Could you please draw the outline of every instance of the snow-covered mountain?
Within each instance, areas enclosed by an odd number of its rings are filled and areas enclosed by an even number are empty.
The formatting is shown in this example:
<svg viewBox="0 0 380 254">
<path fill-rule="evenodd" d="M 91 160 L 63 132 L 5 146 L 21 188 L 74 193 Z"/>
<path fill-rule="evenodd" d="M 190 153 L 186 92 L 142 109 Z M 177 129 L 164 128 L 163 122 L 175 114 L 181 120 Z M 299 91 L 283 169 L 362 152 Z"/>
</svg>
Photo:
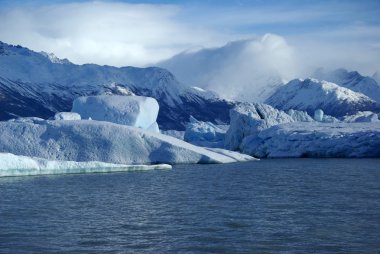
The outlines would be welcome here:
<svg viewBox="0 0 380 254">
<path fill-rule="evenodd" d="M 361 74 L 356 71 L 352 71 L 350 72 L 344 69 L 339 69 L 331 71 L 321 68 L 316 70 L 313 77 L 320 80 L 325 80 L 350 89 L 353 91 L 361 93 L 376 101 L 380 103 L 380 87 L 379 83 L 375 80 L 376 78 L 376 74 L 374 74 L 373 78 L 371 77 L 362 76 Z"/>
<path fill-rule="evenodd" d="M 266 103 L 280 109 L 285 110 L 294 109 L 306 111 L 311 115 L 313 115 L 315 110 L 322 109 L 326 114 L 338 117 L 348 114 L 352 114 L 359 111 L 377 111 L 378 107 L 375 101 L 366 96 L 361 93 L 355 92 L 347 88 L 342 87 L 330 82 L 313 79 L 304 79 L 306 80 L 296 79 L 291 81 L 287 84 L 281 87 L 270 97 L 266 101 Z"/>
<path fill-rule="evenodd" d="M 292 51 L 284 39 L 278 36 L 268 34 L 259 39 L 244 40 L 231 42 L 221 47 L 200 49 L 196 51 L 186 51 L 156 65 L 167 69 L 173 73 L 177 78 L 187 84 L 213 90 L 227 98 L 241 101 L 256 102 L 262 102 L 267 98 L 281 85 L 287 80 L 295 78 L 293 74 L 294 69 Z"/>
<path fill-rule="evenodd" d="M 70 111 L 74 99 L 83 95 L 113 94 L 126 95 L 134 94 L 153 97 L 157 99 L 160 105 L 158 120 L 161 129 L 173 129 L 184 130 L 186 123 L 191 115 L 202 121 L 210 121 L 216 123 L 225 123 L 229 122 L 228 110 L 234 106 L 233 102 L 220 99 L 216 96 L 210 96 L 209 92 L 193 88 L 188 88 L 178 81 L 171 73 L 164 69 L 155 67 L 144 68 L 126 67 L 119 68 L 108 66 L 101 66 L 93 64 L 77 65 L 73 64 L 66 59 L 61 60 L 51 54 L 43 53 L 38 53 L 20 46 L 14 46 L 0 42 L 0 121 L 20 116 L 36 116 L 44 118 L 52 116 L 59 111 Z"/>
</svg>

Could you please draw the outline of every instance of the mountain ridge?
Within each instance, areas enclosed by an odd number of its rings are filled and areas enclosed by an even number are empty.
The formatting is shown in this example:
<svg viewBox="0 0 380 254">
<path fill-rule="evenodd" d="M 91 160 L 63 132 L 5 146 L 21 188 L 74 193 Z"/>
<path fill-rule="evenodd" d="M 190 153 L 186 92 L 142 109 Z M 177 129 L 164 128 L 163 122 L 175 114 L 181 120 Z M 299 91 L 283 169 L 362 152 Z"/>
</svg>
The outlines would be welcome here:
<svg viewBox="0 0 380 254">
<path fill-rule="evenodd" d="M 2 42 L 0 46 L 0 90 L 1 121 L 14 117 L 21 116 L 36 116 L 46 118 L 59 111 L 69 111 L 73 100 L 77 97 L 84 95 L 94 95 L 106 93 L 129 95 L 130 91 L 137 95 L 148 96 L 156 98 L 160 105 L 159 123 L 161 129 L 173 129 L 184 130 L 191 113 L 201 120 L 213 121 L 217 119 L 225 123 L 229 121 L 228 110 L 233 106 L 232 102 L 217 98 L 207 98 L 197 91 L 193 91 L 177 80 L 173 74 L 161 67 L 149 67 L 145 68 L 101 66 L 92 64 L 77 65 L 67 61 L 56 63 L 43 53 L 38 53 L 23 47 L 10 45 Z M 221 108 L 226 112 L 220 115 Z M 203 112 L 203 116 L 196 112 Z"/>
</svg>

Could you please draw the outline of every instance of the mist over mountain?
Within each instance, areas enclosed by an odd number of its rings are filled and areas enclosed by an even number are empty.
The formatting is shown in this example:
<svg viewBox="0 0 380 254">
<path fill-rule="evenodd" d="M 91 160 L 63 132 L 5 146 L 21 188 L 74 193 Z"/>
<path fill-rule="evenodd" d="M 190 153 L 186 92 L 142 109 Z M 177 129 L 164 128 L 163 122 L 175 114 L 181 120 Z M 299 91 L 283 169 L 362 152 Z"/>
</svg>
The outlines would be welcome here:
<svg viewBox="0 0 380 254">
<path fill-rule="evenodd" d="M 271 34 L 266 34 L 261 38 L 231 42 L 222 47 L 216 48 L 202 49 L 195 51 L 184 52 L 156 65 L 167 69 L 173 73 L 177 78 L 187 84 L 213 90 L 221 95 L 231 99 L 243 101 L 263 101 L 272 94 L 277 87 L 286 81 L 297 77 L 297 68 L 293 48 L 289 46 L 283 38 L 279 36 Z"/>
</svg>

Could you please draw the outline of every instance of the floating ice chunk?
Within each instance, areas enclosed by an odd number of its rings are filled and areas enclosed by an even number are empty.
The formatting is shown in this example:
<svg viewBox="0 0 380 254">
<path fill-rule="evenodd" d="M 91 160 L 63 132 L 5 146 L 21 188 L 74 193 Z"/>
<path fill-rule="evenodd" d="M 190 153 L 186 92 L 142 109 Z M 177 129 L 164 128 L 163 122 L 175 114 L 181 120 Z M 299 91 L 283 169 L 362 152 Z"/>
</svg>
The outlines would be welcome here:
<svg viewBox="0 0 380 254">
<path fill-rule="evenodd" d="M 73 112 L 59 112 L 55 114 L 54 119 L 55 120 L 81 120 L 81 116 L 77 113 Z"/>
<path fill-rule="evenodd" d="M 77 98 L 73 103 L 72 111 L 80 114 L 85 119 L 91 118 L 92 120 L 105 121 L 147 129 L 155 123 L 158 115 L 159 107 L 158 103 L 154 98 L 138 96 L 100 95 L 102 96 L 86 96 Z"/>
<path fill-rule="evenodd" d="M 60 174 L 90 173 L 120 172 L 125 171 L 135 171 L 161 169 L 169 169 L 172 167 L 166 164 L 150 165 L 128 165 L 107 163 L 94 161 L 86 162 L 64 161 L 54 161 L 33 157 L 19 156 L 8 153 L 0 153 L 0 177 L 9 176 L 26 176 L 37 175 Z"/>
</svg>

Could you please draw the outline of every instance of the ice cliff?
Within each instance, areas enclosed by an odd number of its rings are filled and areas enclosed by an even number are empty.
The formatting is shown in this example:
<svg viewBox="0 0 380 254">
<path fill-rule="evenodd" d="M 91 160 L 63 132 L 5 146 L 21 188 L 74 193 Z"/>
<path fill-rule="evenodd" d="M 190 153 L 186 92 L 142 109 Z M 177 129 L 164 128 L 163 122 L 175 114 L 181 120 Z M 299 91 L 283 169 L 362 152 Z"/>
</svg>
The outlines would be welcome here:
<svg viewBox="0 0 380 254">
<path fill-rule="evenodd" d="M 262 131 L 257 135 L 253 135 L 245 139 L 241 145 L 241 152 L 259 157 L 353 157 L 380 157 L 380 123 L 354 123 L 350 124 L 344 123 L 316 123 L 318 122 L 301 123 L 297 122 L 277 125 Z"/>
<path fill-rule="evenodd" d="M 380 123 L 377 115 L 371 112 L 363 112 L 359 114 L 348 116 L 341 122 L 330 116 L 324 115 L 322 109 L 315 112 L 315 121 L 304 112 L 290 111 L 287 114 L 268 105 L 262 104 L 250 104 L 246 103 L 238 106 L 230 111 L 231 123 L 225 139 L 225 148 L 233 150 L 238 150 L 244 153 L 257 157 L 380 157 Z M 370 123 L 356 123 L 361 121 Z"/>
<path fill-rule="evenodd" d="M 260 103 L 243 103 L 230 110 L 230 120 L 231 118 L 230 127 L 226 133 L 225 142 L 225 148 L 231 150 L 238 150 L 241 143 L 244 138 L 251 135 L 256 134 L 265 129 L 277 124 L 290 122 L 294 122 L 294 119 L 289 115 L 282 111 L 276 109 L 268 105 Z"/>
</svg>

